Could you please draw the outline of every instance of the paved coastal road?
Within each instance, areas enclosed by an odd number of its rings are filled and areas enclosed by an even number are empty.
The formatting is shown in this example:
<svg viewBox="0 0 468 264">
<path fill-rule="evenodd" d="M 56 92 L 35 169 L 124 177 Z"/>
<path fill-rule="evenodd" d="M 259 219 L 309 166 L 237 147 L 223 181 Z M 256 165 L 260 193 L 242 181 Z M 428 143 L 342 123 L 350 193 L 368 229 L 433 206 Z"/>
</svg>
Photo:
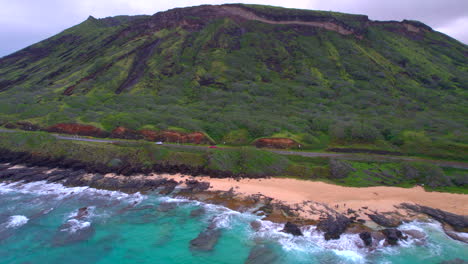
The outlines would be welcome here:
<svg viewBox="0 0 468 264">
<path fill-rule="evenodd" d="M 425 159 L 414 157 L 397 156 L 387 155 L 365 154 L 334 153 L 314 152 L 295 151 L 279 150 L 274 150 L 264 149 L 275 153 L 285 155 L 295 155 L 307 157 L 313 157 L 336 158 L 349 160 L 364 161 L 403 161 L 420 162 L 429 163 L 440 166 L 445 167 L 464 169 L 468 169 L 468 162 L 455 161 L 433 160 Z M 65 140 L 79 141 L 103 143 L 128 142 L 123 140 L 115 140 L 87 138 L 76 136 L 66 136 L 55 134 L 51 134 L 58 139 Z M 182 145 L 170 144 L 166 144 L 164 146 L 173 148 L 206 150 L 210 147 L 204 146 Z M 10 133 L 15 131 L 16 130 L 0 129 L 0 132 Z"/>
</svg>

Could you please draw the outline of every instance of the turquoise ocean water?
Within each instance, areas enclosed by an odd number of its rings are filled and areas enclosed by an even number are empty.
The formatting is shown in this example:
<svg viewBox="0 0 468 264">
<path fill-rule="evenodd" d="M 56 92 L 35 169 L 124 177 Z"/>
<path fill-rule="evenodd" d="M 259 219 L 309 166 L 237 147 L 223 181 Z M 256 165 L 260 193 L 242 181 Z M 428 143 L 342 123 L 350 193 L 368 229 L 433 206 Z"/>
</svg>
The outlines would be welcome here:
<svg viewBox="0 0 468 264">
<path fill-rule="evenodd" d="M 468 262 L 468 246 L 447 237 L 437 222 L 427 223 L 414 222 L 403 225 L 401 229 L 415 229 L 424 232 L 427 236 L 425 242 L 415 241 L 407 241 L 396 247 L 381 247 L 370 252 L 364 248 L 358 236 L 349 234 L 336 241 L 324 241 L 321 234 L 313 226 L 303 229 L 305 237 L 296 237 L 280 232 L 283 226 L 262 220 L 262 226 L 258 232 L 253 231 L 250 222 L 262 218 L 249 213 L 238 213 L 222 207 L 192 201 L 149 194 L 126 194 L 83 187 L 67 188 L 61 185 L 38 182 L 25 184 L 17 183 L 10 184 L 0 183 L 0 263 L 61 263 L 101 263 L 204 263 L 267 263 L 406 263 L 410 264 L 421 263 L 429 264 L 457 258 Z M 213 250 L 205 252 L 190 249 L 190 241 L 210 226 L 222 232 Z M 89 214 L 77 218 L 78 209 L 87 206 Z M 191 216 L 191 212 L 201 208 L 205 209 L 203 215 Z"/>
</svg>

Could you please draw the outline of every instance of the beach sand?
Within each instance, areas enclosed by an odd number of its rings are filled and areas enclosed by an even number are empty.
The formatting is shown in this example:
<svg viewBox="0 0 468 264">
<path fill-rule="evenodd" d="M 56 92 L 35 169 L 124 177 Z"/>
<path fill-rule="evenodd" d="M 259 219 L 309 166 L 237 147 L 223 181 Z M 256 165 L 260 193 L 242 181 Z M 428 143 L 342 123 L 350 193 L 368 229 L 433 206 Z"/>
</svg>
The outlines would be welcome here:
<svg viewBox="0 0 468 264">
<path fill-rule="evenodd" d="M 240 180 L 228 179 L 220 179 L 205 177 L 196 177 L 197 180 L 210 182 L 212 190 L 227 191 L 232 188 L 237 192 L 246 195 L 261 194 L 282 202 L 288 205 L 300 204 L 306 201 L 311 201 L 325 204 L 338 211 L 343 211 L 350 208 L 356 211 L 364 207 L 367 211 L 388 212 L 399 211 L 394 207 L 402 203 L 413 203 L 439 209 L 457 214 L 464 215 L 468 214 L 468 195 L 436 192 L 427 192 L 421 187 L 406 188 L 394 187 L 365 187 L 361 188 L 351 187 L 345 187 L 322 182 L 280 178 L 262 179 L 244 179 Z M 187 179 L 192 177 L 180 175 L 166 175 L 161 176 L 179 181 Z"/>
</svg>

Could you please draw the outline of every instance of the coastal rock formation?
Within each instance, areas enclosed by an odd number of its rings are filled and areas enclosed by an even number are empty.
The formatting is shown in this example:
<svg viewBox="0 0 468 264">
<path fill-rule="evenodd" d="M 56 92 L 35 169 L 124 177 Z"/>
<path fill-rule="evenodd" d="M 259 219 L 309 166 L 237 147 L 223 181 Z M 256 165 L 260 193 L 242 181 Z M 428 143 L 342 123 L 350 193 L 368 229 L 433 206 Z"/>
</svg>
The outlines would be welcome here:
<svg viewBox="0 0 468 264">
<path fill-rule="evenodd" d="M 360 239 L 361 238 L 365 245 L 366 246 L 368 247 L 372 245 L 372 236 L 370 232 L 363 232 L 359 234 Z"/>
<path fill-rule="evenodd" d="M 375 213 L 373 214 L 367 214 L 370 219 L 376 223 L 384 227 L 397 227 L 401 225 L 402 224 L 401 220 L 397 218 L 394 216 L 389 215 L 387 216 L 383 214 Z"/>
<path fill-rule="evenodd" d="M 190 241 L 190 250 L 207 251 L 212 251 L 214 248 L 221 235 L 221 231 L 220 229 L 216 227 L 214 223 L 211 223 L 210 226 L 203 231 L 194 239 Z"/>
<path fill-rule="evenodd" d="M 106 137 L 110 134 L 100 129 L 90 125 L 86 125 L 71 123 L 60 123 L 49 127 L 45 129 L 48 132 L 50 132 L 68 134 L 86 136 L 99 137 L 101 138 Z"/>
<path fill-rule="evenodd" d="M 393 229 L 385 229 L 381 232 L 384 234 L 386 238 L 386 242 L 390 245 L 397 245 L 399 240 L 404 239 L 408 238 L 407 237 L 403 235 L 401 231 L 397 229 Z"/>
<path fill-rule="evenodd" d="M 290 222 L 287 222 L 284 227 L 283 232 L 291 234 L 295 236 L 303 236 L 303 234 L 301 230 L 300 230 L 298 226 Z"/>
<path fill-rule="evenodd" d="M 291 139 L 285 138 L 262 138 L 257 140 L 253 143 L 256 147 L 261 148 L 265 148 L 284 149 L 297 148 L 301 145 L 300 144 Z"/>
<path fill-rule="evenodd" d="M 321 231 L 325 232 L 324 236 L 326 240 L 337 239 L 339 239 L 341 234 L 344 233 L 351 222 L 352 221 L 345 216 L 341 214 L 337 214 L 333 215 L 329 214 L 328 215 L 325 219 L 320 220 L 320 221 L 317 226 L 317 229 Z"/>
<path fill-rule="evenodd" d="M 453 227 L 456 231 L 461 232 L 468 232 L 468 215 L 458 215 L 448 212 L 443 211 L 439 209 L 436 209 L 425 206 L 409 204 L 410 203 L 403 203 L 401 206 L 404 208 L 412 210 L 416 212 L 425 214 L 435 219 L 440 222 L 445 223 Z"/>
</svg>

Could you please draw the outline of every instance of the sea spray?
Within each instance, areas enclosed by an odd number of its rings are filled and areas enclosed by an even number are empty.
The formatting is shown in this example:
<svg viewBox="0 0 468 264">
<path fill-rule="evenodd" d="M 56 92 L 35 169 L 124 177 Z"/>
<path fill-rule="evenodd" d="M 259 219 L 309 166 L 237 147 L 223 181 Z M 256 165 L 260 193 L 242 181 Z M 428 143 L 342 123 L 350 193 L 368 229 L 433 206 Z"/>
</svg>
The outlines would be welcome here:
<svg viewBox="0 0 468 264">
<path fill-rule="evenodd" d="M 266 249 L 256 256 L 257 260 L 274 257 L 276 263 L 435 263 L 457 257 L 463 259 L 468 258 L 466 245 L 448 238 L 443 232 L 441 225 L 436 222 L 416 222 L 406 223 L 399 228 L 403 231 L 414 230 L 423 233 L 425 242 L 421 244 L 415 239 L 409 239 L 394 247 L 386 247 L 382 244 L 373 250 L 365 247 L 357 234 L 343 234 L 339 240 L 325 240 L 322 233 L 313 226 L 301 227 L 304 237 L 295 237 L 282 231 L 284 224 L 263 221 L 262 217 L 248 212 L 244 213 L 236 212 L 224 207 L 177 197 L 165 197 L 154 194 L 128 194 L 112 191 L 107 191 L 84 187 L 65 187 L 61 184 L 39 183 L 0 183 L 0 199 L 5 202 L 0 205 L 0 215 L 9 215 L 3 222 L 4 230 L 0 232 L 7 235 L 0 249 L 0 263 L 62 263 L 67 257 L 70 262 L 129 263 L 244 263 L 253 249 Z M 190 250 L 189 243 L 212 224 L 222 231 L 218 240 L 211 252 L 195 252 Z M 177 205 L 171 211 L 163 212 L 155 210 L 161 203 L 173 203 Z M 202 215 L 196 218 L 190 217 L 190 212 L 201 207 L 205 208 Z M 14 215 L 17 223 L 24 223 L 14 228 L 4 229 Z M 253 220 L 262 223 L 257 231 L 253 230 L 250 225 Z M 81 208 L 87 208 L 88 212 L 85 217 L 77 217 Z"/>
</svg>

